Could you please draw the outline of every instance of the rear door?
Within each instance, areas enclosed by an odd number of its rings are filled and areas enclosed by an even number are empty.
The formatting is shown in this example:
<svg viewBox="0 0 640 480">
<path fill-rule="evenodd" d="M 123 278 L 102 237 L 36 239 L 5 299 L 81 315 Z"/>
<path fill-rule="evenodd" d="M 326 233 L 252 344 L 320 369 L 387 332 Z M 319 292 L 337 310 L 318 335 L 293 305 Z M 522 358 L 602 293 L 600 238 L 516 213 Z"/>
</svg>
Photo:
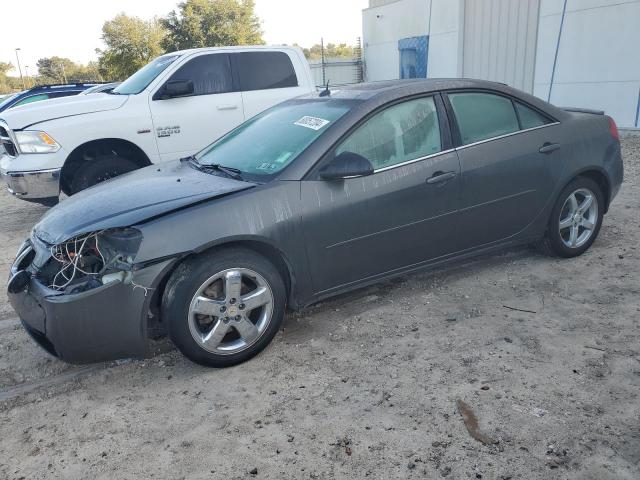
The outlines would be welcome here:
<svg viewBox="0 0 640 480">
<path fill-rule="evenodd" d="M 150 97 L 149 104 L 160 156 L 162 160 L 169 160 L 195 153 L 211 143 L 244 121 L 242 95 L 234 85 L 230 58 L 227 53 L 203 53 L 191 57 L 170 76 L 167 81 L 184 80 L 192 80 L 195 92 L 191 95 L 176 98 L 162 99 L 160 94 L 166 81 Z"/>
<path fill-rule="evenodd" d="M 455 119 L 459 146 L 457 149 L 461 165 L 461 196 L 458 245 L 462 250 L 514 237 L 535 220 L 542 210 L 554 188 L 558 170 L 561 166 L 557 123 L 532 107 L 510 97 L 487 91 L 471 91 L 467 92 L 452 92 L 448 94 L 449 105 Z"/>
<path fill-rule="evenodd" d="M 252 51 L 248 52 L 239 52 L 231 54 L 233 68 L 242 93 L 245 117 L 248 119 L 270 107 L 288 99 L 307 93 L 310 89 L 306 86 L 306 80 L 302 71 L 297 71 L 292 60 L 288 53 L 281 51 Z M 296 61 L 295 66 L 301 62 Z"/>
<path fill-rule="evenodd" d="M 441 98 L 437 95 L 403 101 L 383 109 L 366 120 L 340 143 L 333 154 L 349 151 L 364 156 L 373 164 L 375 172 L 368 176 L 327 181 L 317 178 L 302 181 L 303 226 L 315 290 L 321 294 L 366 279 L 370 279 L 450 253 L 454 250 L 456 214 L 459 198 L 459 164 L 456 152 L 449 148 L 448 128 L 436 111 Z"/>
</svg>

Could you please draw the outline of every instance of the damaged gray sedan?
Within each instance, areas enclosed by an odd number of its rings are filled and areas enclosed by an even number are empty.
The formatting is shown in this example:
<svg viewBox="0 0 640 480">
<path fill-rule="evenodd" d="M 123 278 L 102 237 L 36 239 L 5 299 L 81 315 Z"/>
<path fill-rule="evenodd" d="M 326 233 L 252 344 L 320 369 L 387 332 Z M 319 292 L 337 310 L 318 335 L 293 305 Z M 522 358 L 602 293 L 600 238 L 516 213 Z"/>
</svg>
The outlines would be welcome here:
<svg viewBox="0 0 640 480">
<path fill-rule="evenodd" d="M 265 348 L 281 326 L 286 308 L 297 309 L 339 293 L 399 275 L 515 245 L 540 242 L 553 254 L 566 258 L 582 254 L 596 239 L 602 220 L 622 182 L 623 170 L 618 133 L 614 121 L 600 112 L 559 109 L 543 101 L 500 84 L 468 80 L 421 80 L 358 85 L 338 92 L 316 94 L 287 101 L 251 119 L 194 156 L 137 171 L 79 193 L 47 212 L 19 251 L 8 287 L 9 297 L 26 330 L 48 352 L 68 362 L 79 363 L 148 355 L 148 338 L 166 334 L 189 359 L 204 365 L 222 367 L 244 362 Z"/>
</svg>

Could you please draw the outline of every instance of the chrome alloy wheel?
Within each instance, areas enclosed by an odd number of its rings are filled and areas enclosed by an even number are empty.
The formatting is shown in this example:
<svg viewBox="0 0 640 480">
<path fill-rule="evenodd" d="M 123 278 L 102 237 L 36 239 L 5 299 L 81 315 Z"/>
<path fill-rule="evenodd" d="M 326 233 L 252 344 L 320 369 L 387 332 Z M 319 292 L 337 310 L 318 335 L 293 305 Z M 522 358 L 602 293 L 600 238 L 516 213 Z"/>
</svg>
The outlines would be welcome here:
<svg viewBox="0 0 640 480">
<path fill-rule="evenodd" d="M 258 273 L 249 269 L 235 268 L 222 271 L 209 278 L 199 287 L 189 306 L 189 330 L 195 341 L 206 351 L 217 354 L 228 355 L 239 353 L 254 344 L 266 330 L 272 318 L 274 300 L 271 288 L 265 279 Z"/>
<path fill-rule="evenodd" d="M 561 210 L 559 222 L 559 228 L 560 236 L 565 245 L 570 248 L 578 248 L 585 244 L 592 236 L 598 221 L 598 203 L 596 195 L 587 188 L 580 188 L 569 195 Z"/>
</svg>

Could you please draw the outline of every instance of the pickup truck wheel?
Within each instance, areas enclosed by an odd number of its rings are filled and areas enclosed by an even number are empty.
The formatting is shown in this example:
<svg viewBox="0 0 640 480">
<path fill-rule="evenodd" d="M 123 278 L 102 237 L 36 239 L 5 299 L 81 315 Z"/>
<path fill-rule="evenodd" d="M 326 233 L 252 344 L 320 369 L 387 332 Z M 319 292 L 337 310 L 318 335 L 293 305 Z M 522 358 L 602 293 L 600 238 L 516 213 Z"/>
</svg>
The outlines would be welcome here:
<svg viewBox="0 0 640 480">
<path fill-rule="evenodd" d="M 101 156 L 86 162 L 82 164 L 72 179 L 69 193 L 73 194 L 97 184 L 120 175 L 130 172 L 139 168 L 135 162 L 117 155 L 111 155 L 109 156 Z"/>
<path fill-rule="evenodd" d="M 276 334 L 284 318 L 286 298 L 286 289 L 277 268 L 268 260 L 252 250 L 241 248 L 228 248 L 191 258 L 177 268 L 168 282 L 163 296 L 161 317 L 167 324 L 169 337 L 184 355 L 196 363 L 211 367 L 229 367 L 243 362 L 255 356 L 267 346 Z"/>
</svg>

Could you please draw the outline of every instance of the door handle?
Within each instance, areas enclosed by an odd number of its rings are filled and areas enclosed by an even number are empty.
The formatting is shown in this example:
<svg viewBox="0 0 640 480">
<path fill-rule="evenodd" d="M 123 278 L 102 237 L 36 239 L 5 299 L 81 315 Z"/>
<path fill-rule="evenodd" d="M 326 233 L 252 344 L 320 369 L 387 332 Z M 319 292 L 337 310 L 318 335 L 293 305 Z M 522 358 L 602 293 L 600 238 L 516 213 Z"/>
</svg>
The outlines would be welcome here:
<svg viewBox="0 0 640 480">
<path fill-rule="evenodd" d="M 217 108 L 219 110 L 234 110 L 238 108 L 238 105 L 218 105 Z"/>
<path fill-rule="evenodd" d="M 426 181 L 427 184 L 434 184 L 448 181 L 456 177 L 457 173 L 453 171 L 447 172 L 437 171 L 430 177 Z"/>
<path fill-rule="evenodd" d="M 548 154 L 553 152 L 561 148 L 561 145 L 556 143 L 552 144 L 553 143 L 546 142 L 546 143 L 541 146 L 543 147 L 540 147 L 539 152 L 543 154 Z"/>
</svg>

